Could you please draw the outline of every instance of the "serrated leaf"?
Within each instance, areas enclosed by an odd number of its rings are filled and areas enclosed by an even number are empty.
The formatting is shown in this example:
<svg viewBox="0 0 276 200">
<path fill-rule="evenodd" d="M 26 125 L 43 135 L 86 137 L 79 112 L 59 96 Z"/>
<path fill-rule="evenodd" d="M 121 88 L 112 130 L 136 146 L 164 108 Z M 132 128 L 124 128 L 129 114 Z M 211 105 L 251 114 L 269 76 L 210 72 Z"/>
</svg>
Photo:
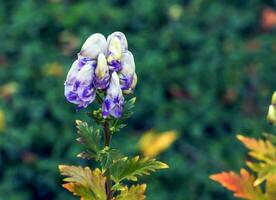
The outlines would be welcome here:
<svg viewBox="0 0 276 200">
<path fill-rule="evenodd" d="M 116 200 L 143 200 L 145 199 L 145 195 L 144 195 L 146 188 L 146 184 L 144 184 L 140 185 L 131 186 L 131 187 L 129 190 L 127 187 L 117 196 Z"/>
<path fill-rule="evenodd" d="M 106 200 L 105 181 L 105 177 L 104 177 L 99 169 L 95 169 L 93 172 L 89 167 L 81 168 L 83 167 L 73 166 L 60 165 L 59 168 L 60 171 L 63 176 L 68 176 L 63 180 L 68 183 L 62 184 L 64 185 L 62 186 L 74 194 L 81 197 L 81 200 Z"/>
<path fill-rule="evenodd" d="M 159 169 L 163 169 L 168 168 L 168 165 L 159 161 L 154 160 L 156 159 L 143 158 L 139 158 L 139 156 L 129 159 L 126 157 L 118 160 L 114 162 L 111 171 L 111 175 L 113 180 L 117 183 L 125 179 L 128 180 L 137 181 L 137 176 L 149 175 L 152 172 L 154 172 Z"/>
<path fill-rule="evenodd" d="M 63 184 L 63 187 L 74 194 L 74 195 L 82 197 L 81 198 L 81 200 L 94 200 L 93 196 L 93 192 L 88 188 L 87 188 L 82 185 L 78 183 L 65 183 L 67 184 Z"/>
<path fill-rule="evenodd" d="M 275 158 L 276 153 L 276 149 L 270 141 L 268 140 L 265 141 L 260 139 L 259 140 L 252 138 L 245 137 L 241 135 L 238 135 L 237 138 L 250 150 L 249 155 L 254 158 L 258 160 L 264 161 L 268 163 L 275 162 L 276 156 Z"/>
<path fill-rule="evenodd" d="M 100 147 L 99 148 L 100 142 L 100 137 L 101 139 L 100 131 L 98 130 L 94 130 L 93 127 L 89 127 L 87 123 L 79 120 L 76 121 L 78 132 L 79 138 L 76 140 L 86 147 L 88 149 L 77 156 L 80 157 L 87 159 L 94 158 L 98 159 L 97 158 L 98 154 Z"/>
<path fill-rule="evenodd" d="M 98 159 L 101 163 L 102 166 L 104 170 L 109 166 L 112 164 L 113 160 L 117 160 L 117 159 L 121 158 L 121 156 L 120 151 L 116 149 L 112 149 L 108 147 L 105 147 L 105 148 L 99 151 L 98 155 Z"/>
<path fill-rule="evenodd" d="M 221 185 L 234 192 L 234 196 L 237 197 L 249 200 L 268 200 L 263 193 L 260 187 L 253 184 L 255 180 L 254 176 L 252 175 L 244 169 L 240 169 L 240 175 L 233 172 L 232 171 L 228 172 L 224 172 L 210 176 L 211 179 L 215 181 L 220 183 Z"/>
</svg>

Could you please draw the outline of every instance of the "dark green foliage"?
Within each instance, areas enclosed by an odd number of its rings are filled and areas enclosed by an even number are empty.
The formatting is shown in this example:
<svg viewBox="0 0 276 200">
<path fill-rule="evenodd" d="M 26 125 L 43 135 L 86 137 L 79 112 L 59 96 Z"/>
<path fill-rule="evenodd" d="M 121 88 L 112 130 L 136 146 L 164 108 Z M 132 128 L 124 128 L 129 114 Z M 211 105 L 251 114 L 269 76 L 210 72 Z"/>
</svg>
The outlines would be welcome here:
<svg viewBox="0 0 276 200">
<path fill-rule="evenodd" d="M 48 64 L 57 63 L 67 72 L 79 49 L 81 43 L 92 33 L 100 32 L 106 35 L 118 30 L 123 31 L 127 36 L 131 50 L 135 56 L 138 81 L 136 93 L 137 99 L 134 115 L 125 123 L 129 124 L 118 134 L 114 134 L 113 147 L 120 147 L 124 155 L 128 154 L 136 155 L 138 151 L 136 143 L 141 134 L 148 129 L 165 130 L 173 129 L 179 132 L 179 139 L 172 148 L 157 158 L 167 163 L 171 168 L 141 181 L 148 183 L 146 196 L 150 200 L 215 200 L 219 199 L 232 200 L 232 195 L 209 180 L 208 175 L 230 169 L 237 170 L 245 160 L 245 151 L 235 139 L 236 132 L 248 133 L 252 136 L 261 135 L 262 131 L 271 132 L 270 127 L 266 123 L 265 118 L 272 93 L 275 89 L 276 83 L 275 29 L 266 30 L 261 27 L 262 10 L 267 7 L 276 8 L 275 1 L 269 0 L 182 0 L 92 0 L 83 0 L 79 1 L 67 0 L 0 0 L 0 86 L 12 81 L 17 82 L 18 88 L 16 93 L 8 97 L 0 96 L 0 108 L 5 112 L 6 130 L 0 133 L 0 200 L 3 196 L 7 200 L 70 200 L 77 199 L 60 186 L 62 182 L 57 168 L 58 164 L 84 164 L 82 160 L 74 158 L 81 150 L 81 146 L 73 142 L 76 137 L 74 123 L 75 119 L 88 120 L 84 112 L 75 112 L 74 106 L 66 102 L 63 93 L 63 85 L 66 74 L 59 76 L 46 75 L 45 70 Z M 179 18 L 172 17 L 170 13 L 173 5 L 178 5 L 183 12 Z"/>
</svg>

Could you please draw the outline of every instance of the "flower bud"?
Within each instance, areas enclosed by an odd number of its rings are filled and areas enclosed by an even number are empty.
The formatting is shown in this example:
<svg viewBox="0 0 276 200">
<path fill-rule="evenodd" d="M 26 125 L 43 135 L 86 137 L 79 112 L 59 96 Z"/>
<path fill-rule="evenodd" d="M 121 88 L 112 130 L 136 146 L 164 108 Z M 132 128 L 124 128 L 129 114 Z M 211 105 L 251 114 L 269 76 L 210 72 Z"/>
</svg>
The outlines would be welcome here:
<svg viewBox="0 0 276 200">
<path fill-rule="evenodd" d="M 109 83 L 109 77 L 110 79 L 109 71 L 109 67 L 108 67 L 106 59 L 104 54 L 100 53 L 98 57 L 97 65 L 95 71 L 94 86 L 98 89 L 103 89 L 107 87 Z"/>
<path fill-rule="evenodd" d="M 107 54 L 107 59 L 110 69 L 110 70 L 118 72 L 121 68 L 121 63 L 122 53 L 122 49 L 120 41 L 117 37 L 112 37 L 109 44 Z"/>
<path fill-rule="evenodd" d="M 120 43 L 122 48 L 122 52 L 126 52 L 128 48 L 128 43 L 125 35 L 121 32 L 116 32 L 112 33 L 112 34 L 108 36 L 107 40 L 107 44 L 109 44 L 111 39 L 111 38 L 116 37 L 120 40 Z"/>
<path fill-rule="evenodd" d="M 101 53 L 105 53 L 107 47 L 107 43 L 106 39 L 102 34 L 96 33 L 92 35 L 85 41 L 85 42 L 82 47 L 81 50 L 80 54 L 85 57 L 91 58 L 92 59 L 96 59 L 100 52 Z"/>
<path fill-rule="evenodd" d="M 122 91 L 119 84 L 119 78 L 116 72 L 113 72 L 111 76 L 111 80 L 108 88 L 106 92 L 106 96 L 104 99 L 104 101 L 102 107 L 102 113 L 104 118 L 108 117 L 110 115 L 116 118 L 120 118 L 122 115 L 124 100 L 124 98 L 122 94 Z"/>
<path fill-rule="evenodd" d="M 267 118 L 267 120 L 271 123 L 275 125 L 276 123 L 276 110 L 274 106 L 272 105 L 270 105 L 269 108 Z"/>
<path fill-rule="evenodd" d="M 134 80 L 135 70 L 135 65 L 134 58 L 131 52 L 128 51 L 124 53 L 122 59 L 122 68 L 120 72 L 119 73 L 120 82 L 121 88 L 123 92 L 128 90 L 130 89 L 132 85 Z M 137 82 L 137 78 L 136 76 L 136 80 Z"/>
<path fill-rule="evenodd" d="M 275 91 L 272 97 L 272 105 L 276 106 L 276 91 Z"/>
</svg>

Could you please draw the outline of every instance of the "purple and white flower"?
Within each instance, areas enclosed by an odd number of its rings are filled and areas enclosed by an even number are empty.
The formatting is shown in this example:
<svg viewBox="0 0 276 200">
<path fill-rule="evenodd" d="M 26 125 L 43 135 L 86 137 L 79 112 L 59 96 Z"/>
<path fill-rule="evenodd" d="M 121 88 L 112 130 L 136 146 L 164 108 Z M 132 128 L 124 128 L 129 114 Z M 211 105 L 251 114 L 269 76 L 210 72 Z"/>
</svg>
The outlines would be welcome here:
<svg viewBox="0 0 276 200">
<path fill-rule="evenodd" d="M 102 34 L 96 33 L 90 36 L 83 45 L 76 61 L 72 65 L 68 73 L 65 83 L 65 95 L 68 101 L 78 105 L 78 109 L 84 108 L 86 107 L 95 100 L 97 91 L 99 91 L 105 94 L 104 101 L 102 107 L 102 113 L 104 118 L 111 116 L 118 118 L 122 115 L 124 100 L 123 93 L 126 94 L 132 93 L 137 83 L 137 76 L 135 72 L 135 62 L 132 53 L 128 49 L 128 45 L 127 40 L 124 34 L 120 32 L 114 32 L 106 39 Z"/>
<path fill-rule="evenodd" d="M 135 88 L 137 81 L 137 75 L 135 81 L 135 65 L 134 58 L 131 52 L 130 51 L 126 51 L 128 52 L 123 53 L 122 60 L 122 68 L 119 72 L 119 75 L 121 88 L 125 94 L 125 92 L 129 93 Z"/>
<path fill-rule="evenodd" d="M 92 35 L 85 41 L 85 42 L 82 47 L 81 50 L 80 54 L 85 57 L 87 57 L 93 59 L 97 59 L 97 58 L 100 53 L 106 53 L 107 43 L 106 39 L 102 34 L 96 33 Z"/>
<path fill-rule="evenodd" d="M 104 118 L 108 117 L 110 115 L 116 118 L 120 118 L 122 115 L 123 109 L 124 99 L 121 88 L 120 89 L 119 78 L 116 72 L 113 72 L 111 78 L 110 84 L 106 92 L 106 96 L 104 99 L 104 101 L 102 107 L 102 113 Z"/>
<path fill-rule="evenodd" d="M 104 54 L 100 53 L 98 57 L 97 64 L 95 71 L 95 77 L 93 81 L 94 86 L 98 89 L 104 89 L 108 87 L 110 78 L 109 71 L 109 67 L 108 67 L 106 59 Z"/>
<path fill-rule="evenodd" d="M 116 37 L 119 39 L 121 46 L 122 51 L 123 53 L 127 51 L 128 49 L 128 43 L 125 35 L 121 32 L 117 32 L 119 31 L 115 32 L 108 36 L 107 40 L 107 44 L 109 45 L 111 38 Z"/>
<path fill-rule="evenodd" d="M 78 61 L 75 61 L 72 66 L 68 73 L 67 78 L 65 82 L 65 95 L 68 101 L 72 103 L 77 104 L 79 109 L 87 107 L 90 103 L 94 101 L 96 94 L 96 90 L 93 85 L 94 69 L 94 62 L 92 61 L 87 62 L 83 67 L 78 66 Z"/>
<path fill-rule="evenodd" d="M 109 66 L 110 70 L 113 71 L 117 72 L 117 71 L 121 70 L 121 66 L 122 50 L 121 42 L 120 42 L 119 38 L 115 37 L 112 37 L 110 40 L 107 51 L 107 59 Z"/>
</svg>

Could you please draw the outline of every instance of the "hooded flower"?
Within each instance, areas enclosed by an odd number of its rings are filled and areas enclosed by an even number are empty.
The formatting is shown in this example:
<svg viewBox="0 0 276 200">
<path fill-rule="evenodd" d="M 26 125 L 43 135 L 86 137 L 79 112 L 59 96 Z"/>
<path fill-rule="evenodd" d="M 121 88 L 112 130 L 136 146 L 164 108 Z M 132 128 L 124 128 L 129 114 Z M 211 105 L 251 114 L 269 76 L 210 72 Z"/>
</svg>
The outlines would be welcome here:
<svg viewBox="0 0 276 200">
<path fill-rule="evenodd" d="M 122 115 L 124 101 L 124 97 L 123 97 L 119 82 L 119 78 L 116 72 L 113 72 L 111 78 L 110 84 L 106 92 L 106 97 L 104 98 L 104 102 L 102 106 L 102 113 L 104 118 L 108 117 L 110 115 L 116 118 L 120 118 Z"/>
<path fill-rule="evenodd" d="M 113 37 L 117 37 L 119 39 L 121 46 L 121 48 L 123 53 L 127 51 L 128 49 L 128 43 L 125 35 L 121 32 L 116 32 L 112 33 L 112 34 L 108 36 L 107 41 L 108 46 L 110 42 L 110 41 Z"/>
<path fill-rule="evenodd" d="M 122 47 L 119 38 L 115 37 L 112 37 L 110 40 L 108 47 L 107 54 L 107 59 L 110 69 L 110 70 L 114 71 L 118 72 L 117 71 L 121 70 L 121 65 L 122 51 Z"/>
<path fill-rule="evenodd" d="M 119 73 L 120 82 L 121 88 L 122 89 L 124 93 L 131 93 L 134 89 L 136 85 L 137 81 L 137 77 L 135 73 L 135 65 L 134 58 L 131 52 L 130 51 L 126 51 L 128 52 L 123 53 L 122 60 L 122 68 Z"/>
<path fill-rule="evenodd" d="M 72 103 L 77 104 L 79 109 L 87 107 L 90 103 L 94 101 L 96 93 L 94 92 L 96 91 L 92 84 L 94 69 L 93 64 L 94 66 L 94 62 L 92 61 L 87 62 L 83 67 L 78 66 L 78 61 L 75 61 L 72 66 L 68 73 L 67 78 L 65 82 L 65 95 L 68 101 Z"/>
<path fill-rule="evenodd" d="M 81 50 L 80 54 L 85 57 L 93 59 L 97 59 L 97 58 L 100 53 L 106 53 L 107 43 L 106 39 L 102 34 L 96 33 L 92 35 L 85 41 L 85 42 L 82 47 Z"/>
<path fill-rule="evenodd" d="M 110 78 L 109 71 L 109 70 L 106 59 L 104 54 L 100 53 L 98 57 L 97 64 L 95 71 L 95 77 L 93 82 L 95 87 L 98 89 L 104 89 L 108 87 Z"/>
<path fill-rule="evenodd" d="M 135 71 L 135 62 L 132 53 L 128 49 L 128 45 L 127 40 L 124 34 L 120 32 L 114 32 L 106 39 L 102 34 L 96 33 L 92 35 L 86 40 L 78 54 L 78 59 L 73 64 L 68 73 L 65 83 L 65 95 L 68 101 L 78 105 L 78 109 L 84 108 L 94 101 L 97 90 L 98 90 L 105 94 L 104 101 L 102 108 L 103 117 L 105 118 L 110 115 L 119 118 L 122 114 L 124 98 L 122 93 L 127 94 L 132 93 L 137 83 L 137 77 Z"/>
</svg>

